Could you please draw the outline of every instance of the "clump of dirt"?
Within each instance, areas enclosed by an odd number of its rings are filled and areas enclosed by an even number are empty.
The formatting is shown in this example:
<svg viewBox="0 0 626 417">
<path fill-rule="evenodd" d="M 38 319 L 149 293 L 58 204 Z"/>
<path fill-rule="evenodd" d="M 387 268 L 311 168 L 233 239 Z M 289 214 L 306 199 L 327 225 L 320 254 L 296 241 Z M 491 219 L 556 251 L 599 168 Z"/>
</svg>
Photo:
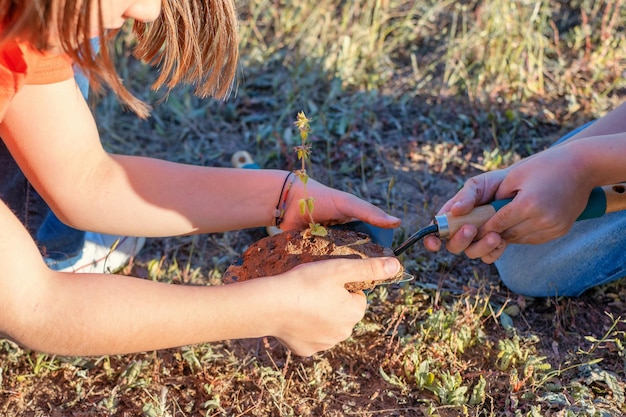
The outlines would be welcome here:
<svg viewBox="0 0 626 417">
<path fill-rule="evenodd" d="M 384 247 L 373 242 L 370 237 L 366 234 L 350 230 L 334 229 L 328 229 L 328 235 L 324 237 L 310 235 L 307 231 L 287 231 L 261 239 L 250 246 L 235 264 L 231 265 L 226 271 L 223 277 L 223 282 L 228 283 L 239 282 L 261 277 L 277 275 L 285 272 L 300 264 L 336 258 L 351 258 L 355 259 L 375 257 L 394 256 L 392 249 Z M 345 284 L 347 291 L 355 292 L 370 289 L 380 284 L 400 281 L 404 275 L 404 271 L 403 267 L 395 276 L 383 281 L 366 281 Z"/>
</svg>

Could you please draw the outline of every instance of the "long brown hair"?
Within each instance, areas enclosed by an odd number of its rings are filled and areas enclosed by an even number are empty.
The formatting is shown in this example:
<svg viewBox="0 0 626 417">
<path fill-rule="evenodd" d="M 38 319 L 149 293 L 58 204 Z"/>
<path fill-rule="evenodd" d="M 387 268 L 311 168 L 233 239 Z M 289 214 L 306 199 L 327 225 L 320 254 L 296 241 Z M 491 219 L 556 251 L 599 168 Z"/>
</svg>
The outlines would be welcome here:
<svg viewBox="0 0 626 417">
<path fill-rule="evenodd" d="M 160 68 L 159 76 L 151 88 L 157 89 L 163 86 L 170 90 L 179 83 L 193 84 L 196 88 L 196 94 L 202 97 L 211 96 L 224 99 L 231 90 L 236 71 L 238 58 L 238 29 L 234 0 L 163 0 L 161 14 L 155 22 L 149 23 L 134 22 L 132 29 L 138 41 L 133 53 L 136 57 Z M 103 85 L 108 85 L 123 103 L 142 117 L 148 117 L 149 107 L 130 93 L 123 84 L 116 72 L 109 49 L 105 46 L 107 41 L 115 33 L 105 33 L 102 28 L 102 19 L 98 15 L 101 50 L 96 56 L 90 41 L 91 29 L 91 3 L 98 0 L 30 0 L 26 1 L 0 0 L 0 45 L 11 38 L 29 42 L 36 48 L 42 50 L 49 48 L 50 39 L 59 38 L 62 50 L 88 75 L 92 89 L 101 93 Z"/>
</svg>

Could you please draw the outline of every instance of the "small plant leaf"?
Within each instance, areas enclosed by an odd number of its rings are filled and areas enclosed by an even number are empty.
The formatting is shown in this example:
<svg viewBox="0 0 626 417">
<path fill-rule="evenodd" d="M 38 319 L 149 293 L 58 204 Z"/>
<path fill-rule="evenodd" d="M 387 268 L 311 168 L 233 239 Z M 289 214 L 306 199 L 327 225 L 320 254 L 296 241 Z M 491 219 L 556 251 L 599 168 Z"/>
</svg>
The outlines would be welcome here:
<svg viewBox="0 0 626 417">
<path fill-rule="evenodd" d="M 299 201 L 298 199 L 300 213 L 303 217 L 306 213 L 306 210 L 307 204 L 305 199 L 300 199 Z"/>
<path fill-rule="evenodd" d="M 328 235 L 328 233 L 327 229 L 319 224 L 310 224 L 310 228 L 311 232 L 312 235 L 317 236 L 323 237 Z"/>
</svg>

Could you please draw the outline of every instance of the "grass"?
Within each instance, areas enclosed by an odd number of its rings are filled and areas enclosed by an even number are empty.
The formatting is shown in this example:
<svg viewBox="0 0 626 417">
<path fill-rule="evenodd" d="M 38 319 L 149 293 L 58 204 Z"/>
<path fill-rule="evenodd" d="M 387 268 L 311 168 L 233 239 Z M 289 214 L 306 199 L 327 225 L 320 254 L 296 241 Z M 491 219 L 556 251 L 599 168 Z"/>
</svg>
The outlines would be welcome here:
<svg viewBox="0 0 626 417">
<path fill-rule="evenodd" d="M 625 98 L 626 12 L 624 1 L 556 1 L 312 0 L 252 0 L 240 3 L 242 60 L 237 93 L 225 103 L 197 99 L 182 87 L 161 103 L 159 93 L 143 91 L 155 74 L 123 53 L 118 66 L 133 90 L 156 105 L 152 119 L 143 122 L 122 111 L 111 96 L 96 100 L 95 109 L 105 147 L 114 152 L 147 155 L 201 165 L 229 166 L 232 152 L 247 149 L 262 167 L 292 169 L 298 164 L 291 149 L 299 140 L 292 122 L 300 110 L 313 120 L 311 177 L 364 198 L 403 218 L 403 226 L 395 231 L 396 244 L 427 223 L 434 212 L 468 177 L 480 171 L 505 166 L 544 147 L 566 131 L 615 107 Z M 10 416 L 291 416 L 616 416 L 625 415 L 626 350 L 625 287 L 619 282 L 594 289 L 578 298 L 531 299 L 514 295 L 501 286 L 493 267 L 445 253 L 431 254 L 418 247 L 401 256 L 406 269 L 418 278 L 412 283 L 380 287 L 370 293 L 367 314 L 350 339 L 313 358 L 293 357 L 273 339 L 227 341 L 130 355 L 83 358 L 56 357 L 22 349 L 9 341 L 0 341 L 0 414 Z M 213 235 L 152 240 L 126 273 L 174 284 L 220 285 L 222 272 L 250 243 L 263 236 L 263 230 L 246 230 Z"/>
</svg>

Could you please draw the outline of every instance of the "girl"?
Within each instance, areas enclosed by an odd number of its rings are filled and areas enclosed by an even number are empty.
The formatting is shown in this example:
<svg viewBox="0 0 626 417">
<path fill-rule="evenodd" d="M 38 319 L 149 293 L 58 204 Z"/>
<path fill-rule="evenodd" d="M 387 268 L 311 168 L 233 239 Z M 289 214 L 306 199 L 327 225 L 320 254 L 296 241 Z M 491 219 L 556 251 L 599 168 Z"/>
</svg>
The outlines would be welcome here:
<svg viewBox="0 0 626 417">
<path fill-rule="evenodd" d="M 92 115 L 72 76 L 71 64 L 76 64 L 87 74 L 95 91 L 107 84 L 124 103 L 144 118 L 148 114 L 147 106 L 128 93 L 115 73 L 106 46 L 95 58 L 89 40 L 96 35 L 103 44 L 127 19 L 133 19 L 138 41 L 136 55 L 162 67 L 155 87 L 172 88 L 180 82 L 195 83 L 199 94 L 224 98 L 229 92 L 237 62 L 237 28 L 233 0 L 105 0 L 0 0 L 0 135 L 24 173 L 61 220 L 78 229 L 113 234 L 139 236 L 163 236 L 214 232 L 270 225 L 274 220 L 273 210 L 288 172 L 273 170 L 224 169 L 186 165 L 148 158 L 108 154 L 102 148 Z M 28 232 L 6 205 L 0 202 L 0 334 L 32 349 L 63 355 L 99 355 L 151 350 L 222 339 L 274 336 L 299 355 L 309 355 L 328 348 L 348 337 L 354 325 L 363 317 L 366 303 L 365 295 L 349 293 L 343 287 L 346 282 L 383 279 L 395 274 L 400 266 L 395 258 L 327 261 L 300 266 L 284 274 L 236 284 L 214 287 L 170 285 L 117 275 L 63 273 L 47 268 Z M 357 218 L 382 228 L 396 227 L 400 220 L 355 197 L 310 181 L 307 192 L 316 198 L 317 221 L 339 223 Z M 297 181 L 290 191 L 281 227 L 287 229 L 306 227 L 296 203 L 302 196 L 302 187 Z"/>
</svg>

